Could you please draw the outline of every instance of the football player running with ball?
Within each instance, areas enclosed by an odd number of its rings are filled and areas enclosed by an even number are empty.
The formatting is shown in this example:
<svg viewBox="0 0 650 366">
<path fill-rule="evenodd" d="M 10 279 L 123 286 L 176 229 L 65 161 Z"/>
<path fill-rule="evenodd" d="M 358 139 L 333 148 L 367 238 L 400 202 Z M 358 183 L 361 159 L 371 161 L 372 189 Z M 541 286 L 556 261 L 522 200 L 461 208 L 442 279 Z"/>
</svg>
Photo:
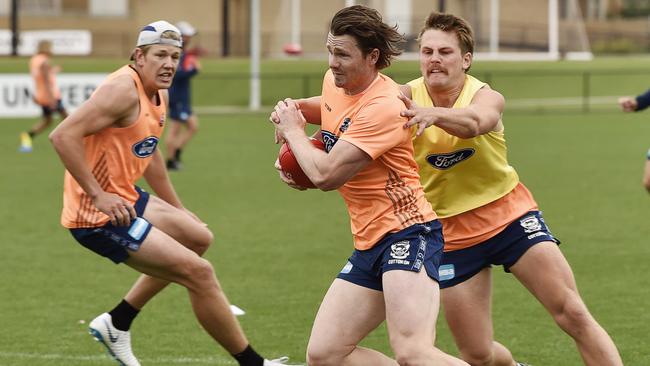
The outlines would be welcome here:
<svg viewBox="0 0 650 366">
<path fill-rule="evenodd" d="M 410 133 L 401 126 L 407 121 L 398 115 L 403 106 L 398 98 L 399 85 L 378 71 L 390 65 L 392 58 L 401 52 L 396 45 L 403 39 L 395 29 L 385 24 L 376 10 L 363 6 L 352 6 L 340 10 L 332 20 L 326 46 L 329 53 L 329 71 L 325 74 L 321 96 L 299 101 L 288 99 L 279 102 L 271 116 L 278 137 L 289 144 L 303 171 L 318 188 L 325 191 L 337 189 L 345 200 L 350 217 L 355 250 L 331 285 L 323 300 L 313 325 L 307 351 L 307 359 L 310 366 L 332 365 L 386 366 L 403 365 L 468 365 L 463 361 L 446 354 L 434 347 L 436 321 L 439 307 L 438 266 L 443 245 L 441 227 L 431 206 L 425 199 L 414 159 Z M 367 335 L 386 320 L 391 346 L 396 359 L 358 345 Z M 312 145 L 304 131 L 304 119 L 320 125 L 320 136 L 328 153 Z M 285 182 L 295 186 L 295 182 L 281 175 Z"/>
</svg>

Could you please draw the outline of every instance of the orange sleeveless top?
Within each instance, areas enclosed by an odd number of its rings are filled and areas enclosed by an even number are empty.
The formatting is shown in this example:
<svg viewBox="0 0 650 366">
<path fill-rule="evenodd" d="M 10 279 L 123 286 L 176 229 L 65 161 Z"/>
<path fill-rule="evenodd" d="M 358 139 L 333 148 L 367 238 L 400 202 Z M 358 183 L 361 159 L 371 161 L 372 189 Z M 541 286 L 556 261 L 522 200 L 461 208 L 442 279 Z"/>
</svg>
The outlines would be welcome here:
<svg viewBox="0 0 650 366">
<path fill-rule="evenodd" d="M 42 54 L 35 54 L 30 60 L 30 73 L 34 82 L 34 100 L 40 105 L 47 105 L 53 102 L 48 97 L 48 91 L 46 87 L 46 77 L 49 82 L 50 92 L 56 101 L 61 98 L 59 90 L 56 83 L 56 75 L 52 70 L 46 75 L 42 75 L 41 68 L 44 63 L 48 61 L 49 56 Z"/>
<path fill-rule="evenodd" d="M 139 198 L 134 186 L 137 180 L 142 177 L 155 152 L 163 130 L 165 119 L 166 105 L 159 90 L 158 95 L 159 105 L 154 105 L 146 95 L 139 76 L 133 68 L 127 65 L 108 76 L 104 83 L 119 76 L 127 74 L 134 80 L 134 87 L 138 89 L 140 112 L 134 123 L 127 127 L 117 128 L 107 128 L 95 134 L 84 138 L 85 159 L 92 172 L 104 191 L 116 194 L 133 204 Z M 65 227 L 72 228 L 99 227 L 109 221 L 109 217 L 95 208 L 92 201 L 83 190 L 70 173 L 66 170 L 64 180 L 64 204 L 60 223 Z"/>
</svg>

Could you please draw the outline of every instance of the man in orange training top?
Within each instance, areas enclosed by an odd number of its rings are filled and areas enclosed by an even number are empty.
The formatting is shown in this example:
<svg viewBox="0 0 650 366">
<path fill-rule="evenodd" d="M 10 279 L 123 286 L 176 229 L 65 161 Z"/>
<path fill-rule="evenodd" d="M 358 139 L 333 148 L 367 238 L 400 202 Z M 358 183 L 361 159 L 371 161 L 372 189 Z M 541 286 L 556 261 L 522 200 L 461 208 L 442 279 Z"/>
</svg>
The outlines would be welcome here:
<svg viewBox="0 0 650 366">
<path fill-rule="evenodd" d="M 210 336 L 233 356 L 241 366 L 278 366 L 284 361 L 267 361 L 253 350 L 230 309 L 229 303 L 215 276 L 212 264 L 201 257 L 213 240 L 213 235 L 199 218 L 183 206 L 168 177 L 163 156 L 157 148 L 166 118 L 167 90 L 171 83 L 181 54 L 182 41 L 179 29 L 165 21 L 156 21 L 141 29 L 132 57 L 134 64 L 124 66 L 109 76 L 86 102 L 51 133 L 50 138 L 66 169 L 64 184 L 64 204 L 61 222 L 82 245 L 116 263 L 124 263 L 142 274 L 124 298 L 114 309 L 95 318 L 90 324 L 90 333 L 105 345 L 109 352 L 121 365 L 140 366 L 131 349 L 129 329 L 133 320 L 144 305 L 172 281 L 187 288 L 196 318 Z M 158 197 L 151 195 L 134 185 L 140 177 L 144 177 Z"/>
<path fill-rule="evenodd" d="M 62 106 L 60 91 L 57 85 L 56 79 L 56 75 L 60 70 L 60 67 L 51 65 L 50 61 L 52 45 L 50 41 L 44 40 L 38 43 L 37 52 L 30 60 L 29 66 L 31 75 L 34 83 L 34 101 L 42 108 L 42 116 L 41 120 L 32 126 L 29 131 L 22 132 L 20 138 L 21 142 L 20 147 L 21 152 L 32 152 L 32 139 L 38 134 L 42 132 L 50 126 L 53 120 L 53 113 L 57 111 L 63 120 L 68 116 L 66 109 Z"/>
</svg>

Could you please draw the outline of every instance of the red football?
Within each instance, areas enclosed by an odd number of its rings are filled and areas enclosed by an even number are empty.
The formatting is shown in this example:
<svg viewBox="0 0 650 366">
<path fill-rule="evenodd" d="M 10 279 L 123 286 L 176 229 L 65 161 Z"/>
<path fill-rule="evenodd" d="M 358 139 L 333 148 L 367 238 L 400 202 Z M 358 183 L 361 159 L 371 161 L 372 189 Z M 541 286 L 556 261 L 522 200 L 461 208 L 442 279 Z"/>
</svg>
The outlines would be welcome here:
<svg viewBox="0 0 650 366">
<path fill-rule="evenodd" d="M 302 52 L 302 48 L 300 44 L 294 43 L 288 43 L 284 45 L 283 50 L 287 55 L 293 56 L 300 55 Z"/>
<path fill-rule="evenodd" d="M 316 188 L 316 187 L 305 174 L 297 161 L 288 144 L 284 143 L 281 147 L 278 158 L 283 173 L 293 180 L 298 185 L 307 188 Z M 325 148 L 322 141 L 315 139 L 311 139 L 312 144 L 323 151 Z"/>
</svg>

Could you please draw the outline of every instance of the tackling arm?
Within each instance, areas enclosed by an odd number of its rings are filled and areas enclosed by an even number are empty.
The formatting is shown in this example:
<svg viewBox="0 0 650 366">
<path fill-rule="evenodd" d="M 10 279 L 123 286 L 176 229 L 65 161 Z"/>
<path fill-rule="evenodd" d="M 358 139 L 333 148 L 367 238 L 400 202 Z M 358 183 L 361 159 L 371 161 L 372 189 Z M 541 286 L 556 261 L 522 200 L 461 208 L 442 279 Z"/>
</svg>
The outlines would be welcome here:
<svg viewBox="0 0 650 366">
<path fill-rule="evenodd" d="M 427 127 L 434 125 L 444 130 L 450 134 L 462 138 L 470 138 L 496 130 L 501 130 L 501 117 L 505 103 L 503 96 L 499 93 L 491 89 L 485 87 L 477 92 L 469 106 L 461 108 L 429 107 L 430 108 L 419 107 L 405 95 L 400 97 L 408 109 L 401 112 L 402 116 L 409 118 L 409 121 L 405 124 L 405 128 L 418 125 L 417 133 L 418 137 Z"/>
</svg>

